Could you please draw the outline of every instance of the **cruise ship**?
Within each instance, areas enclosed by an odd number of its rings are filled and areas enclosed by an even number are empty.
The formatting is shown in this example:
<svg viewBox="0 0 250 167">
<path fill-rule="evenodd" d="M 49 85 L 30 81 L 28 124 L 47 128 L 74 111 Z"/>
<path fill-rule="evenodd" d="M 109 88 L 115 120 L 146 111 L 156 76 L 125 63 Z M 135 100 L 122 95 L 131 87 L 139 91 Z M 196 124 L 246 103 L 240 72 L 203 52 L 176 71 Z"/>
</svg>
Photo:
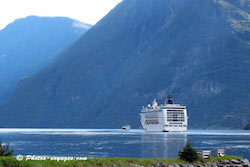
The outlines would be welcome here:
<svg viewBox="0 0 250 167">
<path fill-rule="evenodd" d="M 165 103 L 165 104 L 158 105 L 155 99 L 152 104 L 153 105 L 150 104 L 149 103 L 147 107 L 142 107 L 141 114 L 140 112 L 141 122 L 142 126 L 145 131 L 166 132 L 185 132 L 187 129 L 188 123 L 188 119 L 186 106 L 185 106 L 178 104 L 174 104 L 172 99 L 170 95 L 168 98 Z"/>
</svg>

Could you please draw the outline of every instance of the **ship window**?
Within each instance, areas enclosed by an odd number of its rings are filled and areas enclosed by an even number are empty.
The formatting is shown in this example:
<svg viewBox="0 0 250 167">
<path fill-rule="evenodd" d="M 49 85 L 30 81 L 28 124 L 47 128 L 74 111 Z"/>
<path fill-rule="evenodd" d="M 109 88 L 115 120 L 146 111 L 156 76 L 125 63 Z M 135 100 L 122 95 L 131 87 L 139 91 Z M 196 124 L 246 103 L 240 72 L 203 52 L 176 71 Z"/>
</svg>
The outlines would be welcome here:
<svg viewBox="0 0 250 167">
<path fill-rule="evenodd" d="M 158 124 L 160 122 L 157 120 L 146 120 L 145 123 L 148 124 Z"/>
<path fill-rule="evenodd" d="M 170 122 L 170 124 L 175 124 L 173 125 L 178 124 L 184 124 L 182 123 L 174 122 Z"/>
<path fill-rule="evenodd" d="M 185 120 L 179 119 L 174 119 L 171 121 L 179 122 L 183 122 Z"/>
</svg>

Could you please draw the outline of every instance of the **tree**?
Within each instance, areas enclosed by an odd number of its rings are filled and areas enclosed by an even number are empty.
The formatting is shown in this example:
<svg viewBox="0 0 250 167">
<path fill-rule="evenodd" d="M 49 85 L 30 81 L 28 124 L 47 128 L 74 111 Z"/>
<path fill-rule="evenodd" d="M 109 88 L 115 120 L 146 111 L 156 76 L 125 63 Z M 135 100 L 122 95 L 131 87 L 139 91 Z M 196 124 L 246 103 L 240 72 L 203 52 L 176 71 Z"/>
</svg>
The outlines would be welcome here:
<svg viewBox="0 0 250 167">
<path fill-rule="evenodd" d="M 10 150 L 10 143 L 8 143 L 4 146 L 3 147 L 1 140 L 0 142 L 0 156 L 9 156 L 13 155 L 14 151 L 15 150 Z"/>
<path fill-rule="evenodd" d="M 183 149 L 183 151 L 181 151 L 179 155 L 180 159 L 185 160 L 183 161 L 193 162 L 199 160 L 199 156 L 196 150 L 191 147 L 191 143 L 189 141 Z"/>
<path fill-rule="evenodd" d="M 248 124 L 244 127 L 244 130 L 250 130 L 250 123 Z"/>
</svg>

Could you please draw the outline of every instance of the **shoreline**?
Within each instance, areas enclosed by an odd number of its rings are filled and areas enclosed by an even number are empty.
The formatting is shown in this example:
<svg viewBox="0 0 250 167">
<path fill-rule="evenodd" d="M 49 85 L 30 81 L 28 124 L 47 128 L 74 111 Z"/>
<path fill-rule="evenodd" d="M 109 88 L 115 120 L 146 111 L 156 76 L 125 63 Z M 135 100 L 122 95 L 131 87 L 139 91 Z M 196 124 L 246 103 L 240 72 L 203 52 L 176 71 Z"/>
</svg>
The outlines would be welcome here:
<svg viewBox="0 0 250 167">
<path fill-rule="evenodd" d="M 175 159 L 166 159 L 144 158 L 121 158 L 117 157 L 113 158 L 88 158 L 85 160 L 69 160 L 65 161 L 61 160 L 26 160 L 25 158 L 19 162 L 15 157 L 0 157 L 0 167 L 10 166 L 13 167 L 20 167 L 18 166 L 27 167 L 33 166 L 46 167 L 84 167 L 89 167 L 87 166 L 96 167 L 101 167 L 99 166 L 106 167 L 201 167 L 205 166 L 214 167 L 218 166 L 219 167 L 229 166 L 240 167 L 250 167 L 249 161 L 243 158 L 235 156 L 227 156 L 223 157 L 213 157 L 210 159 L 202 161 L 199 161 L 192 163 L 181 160 L 177 158 Z"/>
</svg>

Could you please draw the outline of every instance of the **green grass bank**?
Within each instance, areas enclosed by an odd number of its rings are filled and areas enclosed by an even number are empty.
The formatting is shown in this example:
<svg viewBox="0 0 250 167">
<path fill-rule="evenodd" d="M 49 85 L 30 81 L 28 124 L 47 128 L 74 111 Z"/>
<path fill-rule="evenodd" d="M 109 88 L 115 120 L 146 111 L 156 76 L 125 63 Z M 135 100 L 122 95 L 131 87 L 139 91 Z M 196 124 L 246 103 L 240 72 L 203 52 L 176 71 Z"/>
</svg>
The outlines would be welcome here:
<svg viewBox="0 0 250 167">
<path fill-rule="evenodd" d="M 158 163 L 171 164 L 175 163 L 182 164 L 191 164 L 189 163 L 181 160 L 177 158 L 175 159 L 153 159 L 131 158 L 97 158 L 89 159 L 82 161 L 75 160 L 63 162 L 64 161 L 46 160 L 27 160 L 17 161 L 16 158 L 12 157 L 0 157 L 0 167 L 90 167 L 88 166 L 95 167 L 108 167 L 113 166 L 113 167 L 117 166 L 122 167 L 130 167 L 128 166 L 135 167 L 143 166 L 147 167 L 152 166 L 153 163 Z M 205 161 L 207 162 L 222 161 L 220 160 L 229 159 L 227 160 L 235 159 L 239 160 L 243 158 L 239 157 L 233 156 L 226 156 L 224 157 L 214 157 Z M 200 160 L 194 164 L 201 164 Z"/>
</svg>

